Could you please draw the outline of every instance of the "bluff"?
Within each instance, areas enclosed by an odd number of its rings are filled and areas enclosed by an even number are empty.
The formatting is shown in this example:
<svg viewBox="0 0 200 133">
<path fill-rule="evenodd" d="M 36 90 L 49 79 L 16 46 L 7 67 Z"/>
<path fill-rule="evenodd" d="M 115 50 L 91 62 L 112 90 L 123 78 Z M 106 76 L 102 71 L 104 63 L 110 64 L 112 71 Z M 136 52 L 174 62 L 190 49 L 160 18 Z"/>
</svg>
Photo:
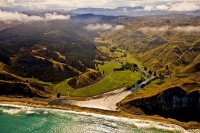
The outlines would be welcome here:
<svg viewBox="0 0 200 133">
<path fill-rule="evenodd" d="M 162 116 L 166 118 L 173 118 L 182 121 L 186 122 L 191 121 L 196 121 L 200 122 L 200 91 L 195 91 L 188 93 L 185 92 L 182 88 L 178 87 L 174 87 L 166 90 L 153 96 L 144 98 L 137 99 L 123 104 L 122 107 L 127 110 L 131 112 L 134 112 L 136 108 L 140 110 L 144 113 L 148 115 L 158 115 Z"/>
</svg>

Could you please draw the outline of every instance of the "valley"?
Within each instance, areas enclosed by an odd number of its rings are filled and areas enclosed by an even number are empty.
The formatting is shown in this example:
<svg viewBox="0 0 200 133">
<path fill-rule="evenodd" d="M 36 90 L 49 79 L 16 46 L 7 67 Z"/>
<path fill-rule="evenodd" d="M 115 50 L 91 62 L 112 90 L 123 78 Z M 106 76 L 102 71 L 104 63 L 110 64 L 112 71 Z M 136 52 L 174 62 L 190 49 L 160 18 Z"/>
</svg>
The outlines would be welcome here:
<svg viewBox="0 0 200 133">
<path fill-rule="evenodd" d="M 56 85 L 55 89 L 57 90 L 61 90 L 61 96 L 62 94 L 66 95 L 70 90 L 70 96 L 74 96 L 81 97 L 79 96 L 86 97 L 93 96 L 118 89 L 120 88 L 129 86 L 137 82 L 140 78 L 140 73 L 136 71 L 126 70 L 123 68 L 121 67 L 126 66 L 127 61 L 125 60 L 129 60 L 132 62 L 130 62 L 131 64 L 135 60 L 130 54 L 126 57 L 121 57 L 121 54 L 123 54 L 123 51 L 122 53 L 118 52 L 119 56 L 120 54 L 119 58 L 115 59 L 110 60 L 112 61 L 107 61 L 107 59 L 104 60 L 106 61 L 101 61 L 95 60 L 95 69 L 102 73 L 103 79 L 98 82 L 82 88 L 78 89 L 73 89 L 71 86 L 67 85 L 66 85 L 69 80 L 67 80 Z M 128 67 L 132 67 L 132 64 L 129 65 L 131 66 Z M 63 84 L 65 84 L 65 87 L 63 87 Z M 65 92 L 62 91 L 65 89 Z M 57 91 L 58 93 L 60 92 L 58 91 Z"/>
<path fill-rule="evenodd" d="M 157 115 L 163 119 L 175 119 L 181 122 L 197 122 L 193 125 L 199 125 L 200 97 L 200 34 L 200 18 L 190 15 L 175 15 L 140 16 L 136 17 L 122 16 L 114 16 L 109 19 L 109 16 L 93 15 L 89 14 L 87 15 L 75 15 L 71 19 L 66 21 L 58 20 L 47 22 L 35 22 L 13 25 L 7 28 L 3 26 L 0 31 L 0 95 L 4 97 L 28 98 L 38 98 L 45 101 L 45 105 L 54 106 L 69 106 L 73 108 L 77 106 L 85 108 L 92 108 L 113 111 L 114 114 L 118 112 L 131 115 L 148 116 L 153 117 Z M 110 27 L 104 30 L 98 28 L 102 26 Z M 194 114 L 187 117 L 182 117 L 189 113 Z M 180 114 L 181 110 L 187 110 Z M 89 21 L 89 18 L 94 21 Z"/>
</svg>

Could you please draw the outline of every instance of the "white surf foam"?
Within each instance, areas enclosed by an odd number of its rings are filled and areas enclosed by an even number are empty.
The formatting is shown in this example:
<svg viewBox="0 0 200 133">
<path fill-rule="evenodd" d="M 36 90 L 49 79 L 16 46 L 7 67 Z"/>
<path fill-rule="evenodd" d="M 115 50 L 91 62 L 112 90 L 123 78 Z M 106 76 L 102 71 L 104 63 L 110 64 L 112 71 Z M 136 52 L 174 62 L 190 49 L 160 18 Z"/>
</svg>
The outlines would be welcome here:
<svg viewBox="0 0 200 133">
<path fill-rule="evenodd" d="M 36 108 L 41 110 L 57 112 L 66 113 L 70 113 L 82 115 L 95 117 L 98 118 L 104 118 L 102 119 L 117 121 L 133 125 L 139 128 L 148 129 L 152 128 L 164 130 L 169 131 L 176 131 L 182 133 L 199 133 L 200 129 L 194 129 L 186 130 L 183 128 L 177 125 L 173 124 L 169 124 L 162 122 L 156 122 L 148 120 L 133 119 L 122 117 L 113 116 L 97 114 L 93 113 L 84 112 L 80 112 L 65 110 L 58 109 L 40 108 Z M 21 105 L 4 104 L 0 104 L 0 106 L 21 107 L 19 108 L 30 108 L 34 109 L 32 107 L 20 106 Z"/>
<path fill-rule="evenodd" d="M 21 110 L 22 109 L 3 109 L 2 113 L 3 112 L 4 113 L 11 114 L 11 115 L 19 113 Z"/>
<path fill-rule="evenodd" d="M 35 114 L 36 112 L 29 110 L 25 112 L 27 113 L 25 114 Z"/>
<path fill-rule="evenodd" d="M 2 113 L 3 111 L 3 113 L 12 114 L 16 114 L 22 111 L 23 111 L 27 114 L 35 114 L 33 113 L 38 114 L 40 114 L 38 112 L 34 112 L 33 109 L 35 108 L 30 107 L 17 105 L 9 104 L 0 104 L 0 106 L 4 106 L 5 108 L 5 106 L 10 107 L 14 107 L 17 109 L 3 109 Z"/>
<path fill-rule="evenodd" d="M 44 111 L 43 114 L 48 114 L 48 112 L 46 111 Z"/>
</svg>

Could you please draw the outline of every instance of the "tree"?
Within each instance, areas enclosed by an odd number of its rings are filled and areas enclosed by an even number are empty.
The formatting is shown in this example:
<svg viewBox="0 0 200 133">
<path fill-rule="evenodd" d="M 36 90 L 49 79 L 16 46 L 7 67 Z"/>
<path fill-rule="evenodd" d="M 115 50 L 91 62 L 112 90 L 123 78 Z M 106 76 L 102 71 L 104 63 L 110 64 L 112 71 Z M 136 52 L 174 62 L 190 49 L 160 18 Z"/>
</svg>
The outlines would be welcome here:
<svg viewBox="0 0 200 133">
<path fill-rule="evenodd" d="M 57 93 L 57 98 L 60 98 L 60 93 Z"/>
<path fill-rule="evenodd" d="M 150 69 L 148 73 L 151 75 L 152 73 L 152 71 Z"/>
<path fill-rule="evenodd" d="M 127 57 L 127 53 L 124 53 L 124 57 Z"/>
<path fill-rule="evenodd" d="M 160 73 L 159 75 L 160 81 L 163 80 L 164 80 L 164 75 L 163 75 Z"/>
<path fill-rule="evenodd" d="M 141 88 L 144 88 L 145 86 L 145 84 L 141 84 Z"/>
<path fill-rule="evenodd" d="M 156 72 L 156 70 L 153 75 L 156 76 L 157 75 Z"/>
<path fill-rule="evenodd" d="M 167 64 L 165 67 L 165 68 L 168 72 L 169 70 L 169 68 Z"/>
<path fill-rule="evenodd" d="M 133 67 L 136 68 L 138 68 L 138 65 L 134 63 L 133 62 Z"/>
<path fill-rule="evenodd" d="M 137 84 L 141 84 L 142 82 L 142 80 L 138 80 L 137 83 Z"/>
<path fill-rule="evenodd" d="M 161 59 L 159 61 L 162 65 L 162 59 Z"/>
</svg>

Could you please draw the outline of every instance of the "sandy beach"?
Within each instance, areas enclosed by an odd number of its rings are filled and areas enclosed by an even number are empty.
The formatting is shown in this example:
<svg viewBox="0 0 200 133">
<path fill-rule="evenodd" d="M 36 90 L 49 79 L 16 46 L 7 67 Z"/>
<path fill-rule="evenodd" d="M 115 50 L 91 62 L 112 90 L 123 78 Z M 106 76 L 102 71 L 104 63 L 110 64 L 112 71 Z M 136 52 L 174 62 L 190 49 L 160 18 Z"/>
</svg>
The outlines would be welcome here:
<svg viewBox="0 0 200 133">
<path fill-rule="evenodd" d="M 199 129 L 200 125 L 200 123 L 191 121 L 192 122 L 181 122 L 174 119 L 166 118 L 161 117 L 157 115 L 149 116 L 143 114 L 141 115 L 136 115 L 126 111 L 120 108 L 120 110 L 116 111 L 103 110 L 101 109 L 91 108 L 81 107 L 73 105 L 51 105 L 50 106 L 49 101 L 53 100 L 51 99 L 30 98 L 23 98 L 5 97 L 1 96 L 0 99 L 0 104 L 6 104 L 23 106 L 30 107 L 38 108 L 55 109 L 70 111 L 91 113 L 98 114 L 113 116 L 129 118 L 133 119 L 148 120 L 156 122 L 162 122 L 168 124 L 174 124 L 182 127 L 185 129 Z M 61 99 L 56 99 L 59 100 Z"/>
</svg>

